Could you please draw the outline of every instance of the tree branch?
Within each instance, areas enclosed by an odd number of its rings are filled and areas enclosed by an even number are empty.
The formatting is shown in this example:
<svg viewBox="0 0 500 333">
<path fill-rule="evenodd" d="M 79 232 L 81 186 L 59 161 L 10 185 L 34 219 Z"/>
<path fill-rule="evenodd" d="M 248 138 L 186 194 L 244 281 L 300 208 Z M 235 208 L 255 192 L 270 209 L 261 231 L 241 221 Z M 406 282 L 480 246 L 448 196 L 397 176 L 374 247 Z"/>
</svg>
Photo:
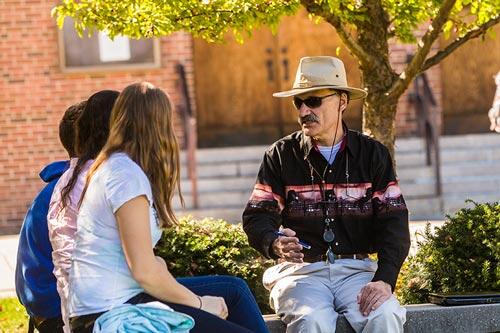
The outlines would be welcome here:
<svg viewBox="0 0 500 333">
<path fill-rule="evenodd" d="M 491 27 L 495 25 L 500 22 L 500 14 L 497 17 L 470 31 L 462 37 L 456 39 L 442 50 L 441 50 L 431 57 L 426 60 L 421 69 L 420 72 L 423 72 L 442 61 L 456 49 L 468 41 L 468 40 L 476 38 L 482 35 Z"/>
<path fill-rule="evenodd" d="M 323 18 L 334 27 L 342 41 L 353 54 L 358 58 L 361 63 L 369 63 L 374 61 L 373 57 L 365 51 L 355 39 L 349 32 L 347 28 L 341 21 L 339 17 L 332 13 L 331 13 L 329 9 L 324 9 L 313 0 L 301 0 L 301 4 L 305 7 L 308 12 L 315 15 Z"/>
<path fill-rule="evenodd" d="M 387 92 L 386 97 L 388 99 L 396 99 L 405 91 L 409 84 L 419 72 L 433 44 L 441 32 L 443 25 L 448 19 L 450 13 L 457 0 L 444 0 L 438 13 L 432 22 L 427 31 L 422 38 L 417 44 L 417 50 L 411 61 L 406 68 L 400 75 L 398 80 L 396 80 L 391 89 Z"/>
<path fill-rule="evenodd" d="M 326 17 L 324 17 L 326 21 L 332 25 L 336 30 L 339 36 L 343 42 L 359 60 L 363 63 L 372 63 L 373 61 L 372 56 L 365 51 L 348 31 L 346 27 L 342 23 L 338 17 L 332 14 L 331 14 Z"/>
</svg>

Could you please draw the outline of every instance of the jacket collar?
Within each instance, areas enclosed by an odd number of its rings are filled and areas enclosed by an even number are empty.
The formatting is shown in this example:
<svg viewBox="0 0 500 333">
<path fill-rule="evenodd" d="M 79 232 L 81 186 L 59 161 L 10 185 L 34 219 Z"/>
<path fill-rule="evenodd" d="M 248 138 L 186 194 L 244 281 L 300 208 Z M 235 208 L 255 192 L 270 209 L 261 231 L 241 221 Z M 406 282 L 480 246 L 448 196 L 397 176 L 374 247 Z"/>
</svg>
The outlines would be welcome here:
<svg viewBox="0 0 500 333">
<path fill-rule="evenodd" d="M 342 120 L 342 125 L 344 132 L 344 137 L 339 151 L 342 152 L 346 149 L 352 157 L 355 150 L 356 152 L 357 144 L 356 135 L 354 131 L 349 130 L 345 122 Z M 310 136 L 305 136 L 302 131 L 301 136 L 300 147 L 304 154 L 304 159 L 307 159 L 312 149 L 317 150 L 315 143 Z"/>
<path fill-rule="evenodd" d="M 69 165 L 69 161 L 57 161 L 51 163 L 45 167 L 44 168 L 39 174 L 40 177 L 44 182 L 48 183 L 58 178 L 68 169 Z"/>
</svg>

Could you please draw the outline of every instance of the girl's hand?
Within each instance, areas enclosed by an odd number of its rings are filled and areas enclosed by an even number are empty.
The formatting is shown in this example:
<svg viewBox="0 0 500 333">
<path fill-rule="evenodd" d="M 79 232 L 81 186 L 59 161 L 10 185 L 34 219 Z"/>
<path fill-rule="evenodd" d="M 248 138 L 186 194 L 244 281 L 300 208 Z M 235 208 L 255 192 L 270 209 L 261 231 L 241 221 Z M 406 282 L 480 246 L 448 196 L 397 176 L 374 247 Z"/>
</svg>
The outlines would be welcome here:
<svg viewBox="0 0 500 333">
<path fill-rule="evenodd" d="M 228 311 L 227 306 L 223 298 L 222 297 L 210 296 L 207 295 L 205 296 L 200 297 L 201 301 L 201 309 L 205 311 L 213 314 L 223 319 L 226 319 L 228 315 Z"/>
</svg>

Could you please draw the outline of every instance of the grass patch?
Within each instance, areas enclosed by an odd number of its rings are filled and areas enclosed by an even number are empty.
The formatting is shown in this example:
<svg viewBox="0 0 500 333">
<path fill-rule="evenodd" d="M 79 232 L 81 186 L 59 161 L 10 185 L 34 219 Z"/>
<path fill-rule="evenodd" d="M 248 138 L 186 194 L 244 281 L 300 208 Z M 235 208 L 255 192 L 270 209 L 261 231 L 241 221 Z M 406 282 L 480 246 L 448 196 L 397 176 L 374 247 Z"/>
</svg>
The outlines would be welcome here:
<svg viewBox="0 0 500 333">
<path fill-rule="evenodd" d="M 24 307 L 20 304 L 17 298 L 5 298 L 0 300 L 0 332 L 11 333 L 16 333 L 27 332 L 28 328 L 28 316 L 26 312 Z"/>
</svg>

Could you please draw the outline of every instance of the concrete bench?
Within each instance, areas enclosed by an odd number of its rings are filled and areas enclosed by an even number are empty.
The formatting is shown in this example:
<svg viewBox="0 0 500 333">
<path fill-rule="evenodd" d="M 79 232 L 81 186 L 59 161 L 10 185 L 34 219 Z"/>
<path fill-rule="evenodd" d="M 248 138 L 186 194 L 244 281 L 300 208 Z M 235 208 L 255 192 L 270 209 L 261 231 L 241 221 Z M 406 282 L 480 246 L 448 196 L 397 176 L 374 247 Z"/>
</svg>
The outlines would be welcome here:
<svg viewBox="0 0 500 333">
<path fill-rule="evenodd" d="M 496 332 L 500 331 L 500 304 L 471 305 L 447 307 L 430 304 L 406 305 L 407 313 L 407 321 L 404 327 L 405 333 L 435 333 L 448 332 L 459 333 L 488 332 Z M 284 333 L 286 328 L 276 315 L 265 315 L 264 318 L 271 333 Z M 354 332 L 344 316 L 340 315 L 337 322 L 336 333 L 350 333 Z"/>
</svg>

